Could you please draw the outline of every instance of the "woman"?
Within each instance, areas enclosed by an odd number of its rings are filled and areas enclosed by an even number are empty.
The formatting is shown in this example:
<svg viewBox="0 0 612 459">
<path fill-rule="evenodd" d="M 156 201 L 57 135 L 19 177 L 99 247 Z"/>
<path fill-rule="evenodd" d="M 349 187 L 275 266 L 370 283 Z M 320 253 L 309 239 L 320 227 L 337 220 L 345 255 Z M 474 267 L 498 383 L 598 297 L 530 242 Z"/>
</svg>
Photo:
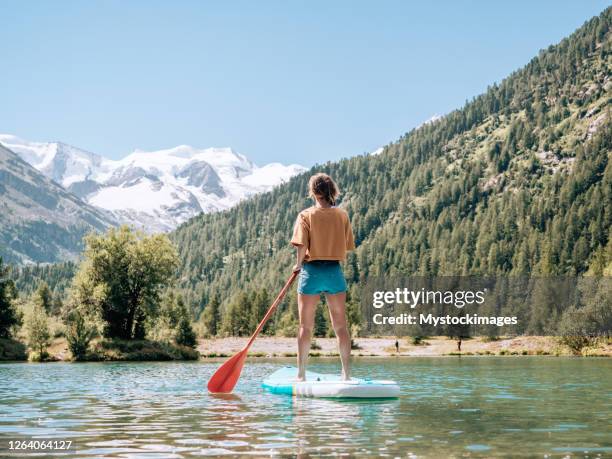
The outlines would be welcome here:
<svg viewBox="0 0 612 459">
<path fill-rule="evenodd" d="M 309 179 L 309 195 L 315 200 L 315 205 L 300 212 L 296 221 L 291 242 L 297 248 L 297 261 L 293 271 L 300 271 L 298 285 L 299 332 L 298 337 L 298 381 L 305 381 L 305 370 L 310 348 L 311 335 L 314 323 L 315 312 L 321 293 L 325 293 L 333 328 L 337 338 L 342 367 L 342 380 L 350 380 L 349 362 L 351 346 L 345 311 L 346 283 L 340 264 L 346 257 L 346 252 L 355 248 L 351 225 L 346 211 L 335 206 L 336 200 L 339 195 L 339 188 L 328 174 L 318 173 Z"/>
</svg>

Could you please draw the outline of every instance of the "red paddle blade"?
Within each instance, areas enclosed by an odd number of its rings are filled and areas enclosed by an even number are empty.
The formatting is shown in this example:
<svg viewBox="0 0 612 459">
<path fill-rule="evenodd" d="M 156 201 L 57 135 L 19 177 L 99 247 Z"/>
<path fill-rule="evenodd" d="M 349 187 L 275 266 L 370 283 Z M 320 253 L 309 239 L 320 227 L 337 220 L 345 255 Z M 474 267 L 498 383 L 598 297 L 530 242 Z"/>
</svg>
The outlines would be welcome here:
<svg viewBox="0 0 612 459">
<path fill-rule="evenodd" d="M 244 349 L 230 358 L 220 367 L 217 370 L 210 379 L 207 385 L 208 391 L 214 393 L 230 393 L 235 386 L 240 376 L 247 355 L 248 349 Z"/>
<path fill-rule="evenodd" d="M 299 273 L 295 270 L 291 275 L 278 295 L 257 327 L 244 349 L 232 357 L 221 366 L 213 375 L 207 385 L 209 392 L 214 393 L 230 393 L 235 386 L 239 378 L 250 347 L 253 342 L 278 305 L 282 300 L 290 286 Z"/>
</svg>

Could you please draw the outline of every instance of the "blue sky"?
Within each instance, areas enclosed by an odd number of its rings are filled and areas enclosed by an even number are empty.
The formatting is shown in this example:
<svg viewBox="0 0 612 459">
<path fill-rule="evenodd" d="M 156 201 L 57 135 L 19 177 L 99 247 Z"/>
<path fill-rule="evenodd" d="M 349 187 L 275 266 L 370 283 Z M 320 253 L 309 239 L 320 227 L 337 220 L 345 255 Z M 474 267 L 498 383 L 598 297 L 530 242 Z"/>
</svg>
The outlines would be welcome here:
<svg viewBox="0 0 612 459">
<path fill-rule="evenodd" d="M 447 113 L 528 62 L 539 50 L 557 42 L 609 5 L 607 1 L 440 1 L 255 1 L 227 2 L 183 1 L 5 1 L 0 2 L 0 55 L 3 59 L 0 74 L 0 132 L 40 141 L 61 140 L 112 158 L 121 158 L 136 148 L 154 150 L 187 143 L 199 147 L 230 146 L 260 164 L 275 161 L 310 165 L 370 151 L 393 140 L 435 114 Z"/>
</svg>

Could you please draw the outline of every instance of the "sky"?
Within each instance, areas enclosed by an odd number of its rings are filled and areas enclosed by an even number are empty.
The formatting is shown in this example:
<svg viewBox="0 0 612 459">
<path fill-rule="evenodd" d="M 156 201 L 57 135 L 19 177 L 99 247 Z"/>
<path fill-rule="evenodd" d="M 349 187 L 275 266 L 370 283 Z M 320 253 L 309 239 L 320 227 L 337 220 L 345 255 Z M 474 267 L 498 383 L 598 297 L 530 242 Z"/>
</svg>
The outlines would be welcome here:
<svg viewBox="0 0 612 459">
<path fill-rule="evenodd" d="M 4 0 L 0 3 L 0 132 L 35 141 L 62 141 L 116 160 L 137 149 L 157 150 L 183 144 L 199 147 L 231 147 L 260 165 L 276 162 L 310 165 L 370 152 L 394 140 L 432 116 L 450 112 L 528 62 L 539 50 L 559 41 L 608 6 L 608 1 L 418 1 L 225 1 L 99 1 L 26 1 Z"/>
</svg>

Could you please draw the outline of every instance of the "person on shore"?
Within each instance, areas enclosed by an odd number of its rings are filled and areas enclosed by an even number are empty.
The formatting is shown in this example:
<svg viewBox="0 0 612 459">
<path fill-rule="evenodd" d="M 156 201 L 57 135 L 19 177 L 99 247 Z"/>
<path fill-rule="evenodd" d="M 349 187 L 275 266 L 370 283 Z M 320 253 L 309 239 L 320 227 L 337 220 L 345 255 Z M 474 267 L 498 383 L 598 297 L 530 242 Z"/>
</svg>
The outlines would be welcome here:
<svg viewBox="0 0 612 459">
<path fill-rule="evenodd" d="M 298 368 L 297 381 L 305 381 L 306 362 L 308 358 L 316 308 L 320 298 L 321 293 L 325 294 L 332 324 L 337 339 L 342 368 L 342 380 L 350 380 L 350 361 L 351 341 L 347 324 L 345 303 L 347 286 L 340 263 L 346 258 L 346 252 L 355 249 L 354 239 L 350 222 L 346 211 L 335 206 L 339 193 L 339 188 L 328 174 L 318 173 L 309 179 L 309 196 L 314 200 L 315 204 L 299 213 L 294 226 L 291 244 L 296 247 L 297 260 L 293 270 L 299 272 L 297 292 L 298 296 L 299 325 L 297 358 Z"/>
</svg>

